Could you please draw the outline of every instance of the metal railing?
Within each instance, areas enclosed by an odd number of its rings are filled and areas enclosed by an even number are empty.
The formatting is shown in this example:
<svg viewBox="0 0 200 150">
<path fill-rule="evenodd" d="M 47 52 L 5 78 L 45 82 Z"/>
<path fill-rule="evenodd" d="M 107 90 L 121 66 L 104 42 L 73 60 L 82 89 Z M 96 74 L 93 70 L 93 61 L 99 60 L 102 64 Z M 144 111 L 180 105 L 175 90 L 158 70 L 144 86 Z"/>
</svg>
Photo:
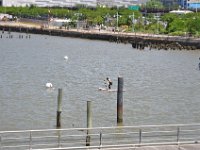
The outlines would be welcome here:
<svg viewBox="0 0 200 150">
<path fill-rule="evenodd" d="M 0 131 L 0 150 L 28 150 L 26 149 L 42 150 L 49 149 L 47 150 L 76 149 L 105 149 L 114 148 L 118 149 L 142 146 L 163 145 L 174 145 L 198 143 L 200 140 L 200 124 L 173 124 L 171 125 L 155 125 L 133 126 L 109 127 L 83 128 L 56 129 L 36 130 L 10 131 Z M 87 140 L 89 136 L 89 142 Z"/>
</svg>

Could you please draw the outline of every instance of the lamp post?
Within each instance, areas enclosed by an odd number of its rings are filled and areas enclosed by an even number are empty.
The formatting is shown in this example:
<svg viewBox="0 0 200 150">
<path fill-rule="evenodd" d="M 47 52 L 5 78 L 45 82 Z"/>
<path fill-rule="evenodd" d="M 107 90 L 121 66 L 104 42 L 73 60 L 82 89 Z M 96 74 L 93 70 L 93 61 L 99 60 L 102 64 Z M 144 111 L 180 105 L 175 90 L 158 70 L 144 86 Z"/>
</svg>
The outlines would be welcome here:
<svg viewBox="0 0 200 150">
<path fill-rule="evenodd" d="M 196 0 L 196 14 L 198 11 L 199 0 Z"/>
<path fill-rule="evenodd" d="M 134 32 L 134 12 L 131 16 L 130 14 L 129 16 L 132 20 L 132 32 Z"/>
<path fill-rule="evenodd" d="M 77 16 L 77 31 L 80 27 L 79 20 L 81 15 L 82 17 L 82 13 L 75 13 L 75 16 Z"/>
<path fill-rule="evenodd" d="M 106 30 L 109 22 L 109 18 L 111 16 L 107 13 L 104 17 L 104 23 L 106 27 Z"/>
<path fill-rule="evenodd" d="M 156 18 L 155 16 L 156 22 L 156 34 L 158 34 L 158 5 L 155 5 L 156 11 L 156 16 L 155 14 Z"/>
<path fill-rule="evenodd" d="M 118 33 L 119 31 L 119 26 L 118 28 L 119 24 L 119 18 L 120 16 L 117 11 L 116 17 L 114 14 L 114 18 L 115 16 L 117 20 L 117 24 L 116 26 Z"/>
<path fill-rule="evenodd" d="M 117 31 L 119 31 L 118 28 L 119 30 L 118 25 L 119 19 L 119 15 L 117 11 L 117 16 L 116 14 L 117 20 Z"/>
<path fill-rule="evenodd" d="M 48 29 L 50 26 L 50 19 L 51 11 L 48 5 L 48 19 L 47 23 L 48 25 Z"/>
</svg>

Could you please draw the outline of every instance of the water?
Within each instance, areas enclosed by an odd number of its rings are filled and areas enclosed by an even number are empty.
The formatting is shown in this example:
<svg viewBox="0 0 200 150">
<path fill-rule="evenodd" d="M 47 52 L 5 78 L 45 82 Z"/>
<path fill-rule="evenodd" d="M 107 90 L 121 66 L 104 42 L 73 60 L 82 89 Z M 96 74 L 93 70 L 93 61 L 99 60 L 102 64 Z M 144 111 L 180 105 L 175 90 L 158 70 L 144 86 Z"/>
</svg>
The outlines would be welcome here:
<svg viewBox="0 0 200 150">
<path fill-rule="evenodd" d="M 94 127 L 105 126 L 116 126 L 116 106 L 117 92 L 104 92 L 98 91 L 98 87 L 104 87 L 104 79 L 109 76 L 113 81 L 113 88 L 117 88 L 117 79 L 119 75 L 124 77 L 124 86 L 126 90 L 124 93 L 124 125 L 164 124 L 183 123 L 196 123 L 200 122 L 199 112 L 200 114 L 200 72 L 198 69 L 200 51 L 181 51 L 147 50 L 141 51 L 132 48 L 130 44 L 125 45 L 101 41 L 97 41 L 81 39 L 57 37 L 42 35 L 31 35 L 31 39 L 18 39 L 19 34 L 15 32 L 13 39 L 6 38 L 6 33 L 0 41 L 0 105 L 0 130 L 15 130 L 55 128 L 56 122 L 57 100 L 58 88 L 63 88 L 62 124 L 62 128 L 81 127 L 86 127 L 86 101 L 92 100 L 93 124 Z M 51 82 L 55 88 L 54 90 L 49 90 L 44 87 L 47 82 Z M 64 56 L 68 56 L 68 61 L 64 60 Z"/>
</svg>

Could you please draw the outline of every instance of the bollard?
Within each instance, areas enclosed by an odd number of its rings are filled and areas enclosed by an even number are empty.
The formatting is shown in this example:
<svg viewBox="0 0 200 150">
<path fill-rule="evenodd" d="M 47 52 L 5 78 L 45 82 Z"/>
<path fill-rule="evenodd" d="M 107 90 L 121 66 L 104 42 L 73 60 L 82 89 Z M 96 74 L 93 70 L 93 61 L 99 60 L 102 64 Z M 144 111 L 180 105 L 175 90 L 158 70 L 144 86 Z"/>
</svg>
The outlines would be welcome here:
<svg viewBox="0 0 200 150">
<path fill-rule="evenodd" d="M 117 123 L 122 123 L 123 121 L 123 77 L 118 77 L 118 83 L 117 98 Z"/>
<path fill-rule="evenodd" d="M 92 126 L 92 118 L 91 105 L 91 101 L 87 101 L 87 128 L 91 128 Z M 90 146 L 90 130 L 87 130 L 86 144 L 86 146 Z"/>
<path fill-rule="evenodd" d="M 61 127 L 61 114 L 62 108 L 61 110 L 62 100 L 62 89 L 58 89 L 58 96 L 57 101 L 58 99 L 57 112 L 57 127 Z"/>
</svg>

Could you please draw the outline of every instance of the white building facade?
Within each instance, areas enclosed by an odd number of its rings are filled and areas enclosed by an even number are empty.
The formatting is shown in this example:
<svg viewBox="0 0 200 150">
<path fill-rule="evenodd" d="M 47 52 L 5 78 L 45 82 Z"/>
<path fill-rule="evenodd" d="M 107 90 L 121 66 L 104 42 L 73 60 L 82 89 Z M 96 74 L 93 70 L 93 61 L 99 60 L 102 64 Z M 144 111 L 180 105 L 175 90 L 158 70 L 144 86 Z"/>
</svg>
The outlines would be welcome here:
<svg viewBox="0 0 200 150">
<path fill-rule="evenodd" d="M 2 5 L 5 6 L 24 6 L 35 5 L 39 7 L 51 7 L 55 6 L 64 7 L 74 7 L 78 5 L 83 5 L 89 7 L 97 7 L 95 6 L 100 5 L 110 7 L 115 7 L 113 6 L 120 7 L 124 6 L 126 7 L 137 4 L 137 1 L 139 0 L 2 0 Z"/>
</svg>

